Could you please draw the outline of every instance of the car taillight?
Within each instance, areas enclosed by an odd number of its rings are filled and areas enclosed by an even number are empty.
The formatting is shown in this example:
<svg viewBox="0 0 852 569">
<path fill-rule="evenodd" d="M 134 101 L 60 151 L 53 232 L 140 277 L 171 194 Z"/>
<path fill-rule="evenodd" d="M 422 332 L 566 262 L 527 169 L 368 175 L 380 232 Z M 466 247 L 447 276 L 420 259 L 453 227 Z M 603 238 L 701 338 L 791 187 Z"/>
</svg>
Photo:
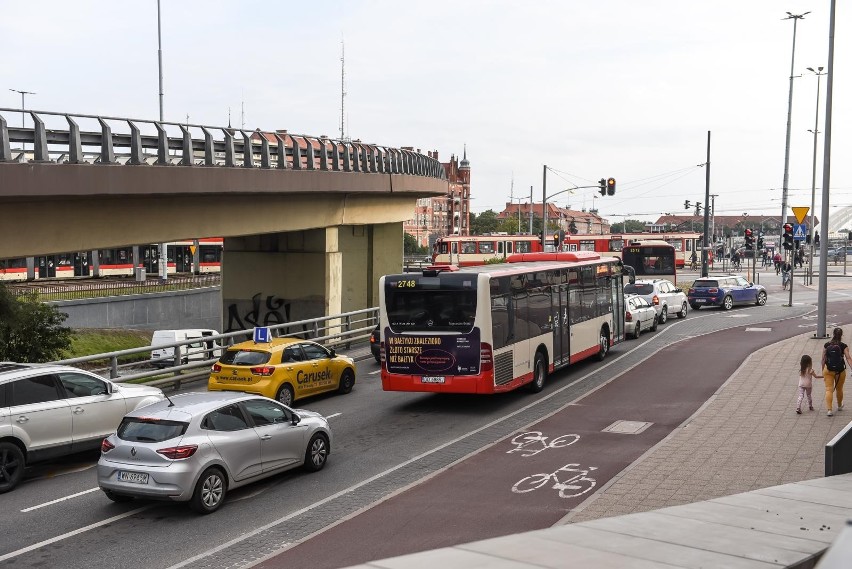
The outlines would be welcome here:
<svg viewBox="0 0 852 569">
<path fill-rule="evenodd" d="M 717 288 L 710 288 L 709 290 L 708 288 L 708 293 L 713 294 L 717 294 L 719 291 L 719 289 Z"/>
<path fill-rule="evenodd" d="M 628 321 L 632 321 L 632 316 L 631 312 L 627 311 L 626 313 L 625 311 L 625 321 L 630 322 Z"/>
<path fill-rule="evenodd" d="M 156 452 L 170 459 L 178 460 L 179 459 L 185 459 L 191 457 L 197 450 L 197 445 L 186 445 L 184 446 L 170 447 L 157 450 Z"/>
<path fill-rule="evenodd" d="M 688 290 L 688 294 L 690 295 L 694 294 L 695 290 L 694 288 L 689 288 Z"/>
<path fill-rule="evenodd" d="M 253 375 L 267 376 L 271 376 L 274 372 L 275 368 L 272 366 L 261 366 L 257 367 L 253 367 L 249 369 Z"/>
<path fill-rule="evenodd" d="M 115 448 L 115 444 L 114 446 L 108 439 L 104 439 L 102 442 L 101 447 L 101 451 L 102 453 L 106 453 Z"/>
<path fill-rule="evenodd" d="M 485 343 L 481 343 L 480 355 L 481 359 L 481 372 L 489 372 L 493 370 L 493 359 L 492 348 L 490 344 Z"/>
<path fill-rule="evenodd" d="M 659 305 L 659 299 L 657 295 L 654 295 L 652 299 L 652 301 L 655 306 L 658 305 Z"/>
<path fill-rule="evenodd" d="M 215 372 L 219 372 L 222 370 L 222 366 L 217 363 L 212 366 L 212 371 Z"/>
</svg>

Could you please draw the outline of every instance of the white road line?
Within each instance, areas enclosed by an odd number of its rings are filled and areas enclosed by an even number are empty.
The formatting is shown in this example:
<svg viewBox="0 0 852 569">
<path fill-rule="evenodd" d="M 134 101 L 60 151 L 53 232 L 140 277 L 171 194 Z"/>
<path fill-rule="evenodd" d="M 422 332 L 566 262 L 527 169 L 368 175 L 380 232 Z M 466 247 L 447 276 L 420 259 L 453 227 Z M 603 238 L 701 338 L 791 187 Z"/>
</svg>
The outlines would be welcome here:
<svg viewBox="0 0 852 569">
<path fill-rule="evenodd" d="M 153 505 L 142 507 L 83 527 L 29 546 L 0 556 L 0 562 L 2 562 L 51 544 L 97 528 L 152 508 Z"/>
<path fill-rule="evenodd" d="M 90 493 L 100 489 L 96 487 L 91 489 L 80 492 L 47 502 L 34 506 L 20 510 L 20 512 L 24 513 L 39 509 L 44 507 L 68 500 L 69 499 Z"/>
<path fill-rule="evenodd" d="M 370 374 L 368 375 L 376 375 L 381 373 L 381 370 L 376 370 L 368 373 Z"/>
<path fill-rule="evenodd" d="M 327 414 L 326 419 L 329 419 L 335 417 L 340 416 L 343 414 L 341 413 L 333 413 L 335 414 L 328 415 Z"/>
</svg>

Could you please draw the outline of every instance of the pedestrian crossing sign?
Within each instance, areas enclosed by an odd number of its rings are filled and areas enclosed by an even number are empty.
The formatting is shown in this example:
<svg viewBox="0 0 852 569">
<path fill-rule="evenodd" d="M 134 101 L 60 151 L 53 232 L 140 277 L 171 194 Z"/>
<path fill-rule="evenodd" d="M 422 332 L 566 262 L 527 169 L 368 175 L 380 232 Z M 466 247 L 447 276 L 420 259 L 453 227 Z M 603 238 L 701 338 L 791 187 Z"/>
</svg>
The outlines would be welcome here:
<svg viewBox="0 0 852 569">
<path fill-rule="evenodd" d="M 793 239 L 797 241 L 802 241 L 806 240 L 807 230 L 807 224 L 794 224 L 793 233 Z"/>
</svg>

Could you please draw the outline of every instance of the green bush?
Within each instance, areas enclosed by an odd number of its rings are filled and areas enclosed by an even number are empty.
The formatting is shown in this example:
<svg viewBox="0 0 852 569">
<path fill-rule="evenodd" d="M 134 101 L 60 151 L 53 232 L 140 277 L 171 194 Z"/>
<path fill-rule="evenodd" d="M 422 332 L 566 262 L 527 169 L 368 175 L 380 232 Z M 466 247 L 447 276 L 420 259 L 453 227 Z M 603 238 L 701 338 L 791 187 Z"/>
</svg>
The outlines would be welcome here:
<svg viewBox="0 0 852 569">
<path fill-rule="evenodd" d="M 0 284 L 0 361 L 12 361 L 24 363 L 41 363 L 59 359 L 63 351 L 70 347 L 72 330 L 62 325 L 67 318 L 67 314 L 60 312 L 56 307 L 41 303 L 35 294 L 28 294 L 18 298 L 11 295 L 4 285 Z"/>
</svg>

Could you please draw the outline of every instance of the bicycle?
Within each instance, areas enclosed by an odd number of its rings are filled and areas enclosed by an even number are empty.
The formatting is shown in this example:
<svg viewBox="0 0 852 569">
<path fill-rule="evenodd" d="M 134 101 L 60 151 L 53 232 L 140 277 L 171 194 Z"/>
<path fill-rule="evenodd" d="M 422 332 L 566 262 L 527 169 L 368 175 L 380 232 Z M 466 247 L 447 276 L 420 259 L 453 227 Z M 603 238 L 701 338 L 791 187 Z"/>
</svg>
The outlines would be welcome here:
<svg viewBox="0 0 852 569">
<path fill-rule="evenodd" d="M 553 481 L 552 488 L 559 491 L 560 498 L 570 498 L 582 495 L 592 490 L 596 485 L 596 480 L 587 476 L 590 472 L 597 469 L 596 467 L 581 468 L 579 464 L 571 463 L 558 469 L 552 473 L 539 473 L 523 478 L 512 487 L 513 493 L 527 493 L 540 488 Z M 560 472 L 576 473 L 565 481 L 559 479 Z"/>
<path fill-rule="evenodd" d="M 523 457 L 528 457 L 533 456 L 550 448 L 563 448 L 575 443 L 581 438 L 576 434 L 563 435 L 552 439 L 549 443 L 546 442 L 547 436 L 545 436 L 539 431 L 532 431 L 519 434 L 514 437 L 510 442 L 516 447 L 506 452 L 507 454 L 516 452 L 520 452 Z M 540 445 L 541 448 L 536 449 L 530 448 L 530 445 Z"/>
<path fill-rule="evenodd" d="M 784 290 L 786 290 L 789 284 L 791 279 L 791 275 L 790 271 L 784 271 L 782 277 L 782 285 Z"/>
</svg>

